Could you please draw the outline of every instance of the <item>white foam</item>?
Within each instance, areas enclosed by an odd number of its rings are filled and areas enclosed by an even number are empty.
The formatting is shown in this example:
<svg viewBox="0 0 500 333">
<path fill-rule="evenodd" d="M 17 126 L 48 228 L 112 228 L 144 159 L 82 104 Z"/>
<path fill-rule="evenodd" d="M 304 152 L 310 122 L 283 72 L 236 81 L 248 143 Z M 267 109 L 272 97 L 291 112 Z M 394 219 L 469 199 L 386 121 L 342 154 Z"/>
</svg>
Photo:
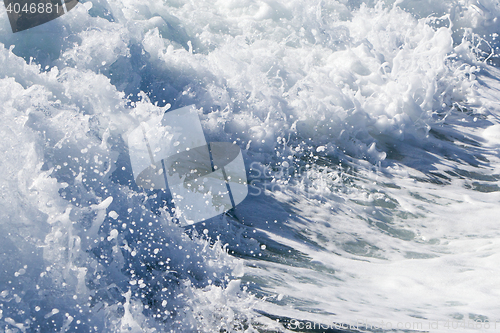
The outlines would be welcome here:
<svg viewBox="0 0 500 333">
<path fill-rule="evenodd" d="M 277 326 L 256 314 L 254 308 L 287 317 L 328 322 L 347 322 L 358 319 L 396 321 L 484 318 L 495 320 L 498 295 L 494 294 L 499 232 L 496 222 L 498 195 L 498 72 L 483 63 L 498 43 L 498 3 L 489 0 L 424 2 L 411 0 L 361 4 L 356 1 L 239 1 L 227 0 L 194 2 L 119 0 L 86 2 L 50 24 L 19 34 L 7 34 L 7 14 L 0 14 L 0 63 L 0 145 L 3 155 L 0 164 L 0 250 L 3 273 L 0 278 L 0 321 L 11 329 L 46 331 L 49 318 L 59 330 L 133 331 L 173 330 L 228 331 L 241 324 L 251 331 L 254 323 Z M 270 260 L 234 260 L 219 241 L 212 245 L 197 234 L 190 238 L 163 211 L 155 216 L 145 195 L 128 187 L 126 173 L 115 173 L 127 152 L 121 135 L 171 108 L 192 104 L 198 107 L 207 141 L 232 141 L 247 149 L 245 159 L 259 167 L 301 167 L 307 174 L 290 180 L 272 173 L 274 193 L 263 191 L 237 212 L 257 231 L 244 238 L 245 227 L 234 227 L 223 218 L 218 225 L 239 250 L 250 257 L 278 251 Z M 258 301 L 245 290 L 247 281 L 259 281 L 252 291 L 257 295 L 268 294 L 268 302 Z M 280 248 L 297 250 L 297 257 Z"/>
</svg>

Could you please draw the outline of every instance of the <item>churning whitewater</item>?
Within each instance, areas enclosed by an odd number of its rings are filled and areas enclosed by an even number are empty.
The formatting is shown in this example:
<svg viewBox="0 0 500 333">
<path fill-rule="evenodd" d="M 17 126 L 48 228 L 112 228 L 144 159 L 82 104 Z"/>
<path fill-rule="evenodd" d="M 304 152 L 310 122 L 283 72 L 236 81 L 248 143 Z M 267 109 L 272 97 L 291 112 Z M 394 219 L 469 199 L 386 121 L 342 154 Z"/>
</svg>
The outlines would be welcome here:
<svg viewBox="0 0 500 333">
<path fill-rule="evenodd" d="M 336 330 L 389 330 L 447 332 L 453 329 L 490 332 L 499 329 L 500 261 L 500 83 L 499 58 L 500 4 L 494 0 L 398 0 L 394 1 L 328 0 L 307 1 L 295 0 L 94 0 L 82 1 L 62 17 L 24 31 L 13 33 L 5 10 L 0 11 L 0 277 L 0 332 L 306 332 L 312 326 Z M 231 210 L 186 227 L 178 222 L 184 214 L 172 205 L 172 194 L 162 188 L 143 189 L 135 180 L 129 140 L 135 129 L 193 104 L 206 142 L 223 142 L 241 149 L 248 194 Z"/>
</svg>

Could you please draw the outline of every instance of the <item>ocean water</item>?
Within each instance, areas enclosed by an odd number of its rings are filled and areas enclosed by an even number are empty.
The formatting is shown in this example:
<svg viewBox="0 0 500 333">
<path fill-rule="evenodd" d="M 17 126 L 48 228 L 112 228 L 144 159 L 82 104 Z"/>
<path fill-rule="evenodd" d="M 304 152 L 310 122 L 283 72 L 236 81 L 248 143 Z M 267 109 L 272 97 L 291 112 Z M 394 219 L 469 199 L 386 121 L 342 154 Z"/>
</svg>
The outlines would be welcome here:
<svg viewBox="0 0 500 333">
<path fill-rule="evenodd" d="M 330 0 L 216 0 L 97 0 L 83 1 L 62 17 L 24 32 L 12 33 L 6 11 L 0 11 L 0 172 L 0 332 L 324 332 L 373 331 L 402 332 L 499 331 L 500 263 L 500 78 L 499 61 L 500 2 L 492 0 L 392 1 Z M 141 123 L 188 104 L 196 107 L 207 142 L 234 142 L 241 148 L 246 166 L 249 196 L 233 210 L 200 223 L 181 228 L 169 212 L 167 193 L 141 190 L 134 182 L 126 136 Z"/>
</svg>

